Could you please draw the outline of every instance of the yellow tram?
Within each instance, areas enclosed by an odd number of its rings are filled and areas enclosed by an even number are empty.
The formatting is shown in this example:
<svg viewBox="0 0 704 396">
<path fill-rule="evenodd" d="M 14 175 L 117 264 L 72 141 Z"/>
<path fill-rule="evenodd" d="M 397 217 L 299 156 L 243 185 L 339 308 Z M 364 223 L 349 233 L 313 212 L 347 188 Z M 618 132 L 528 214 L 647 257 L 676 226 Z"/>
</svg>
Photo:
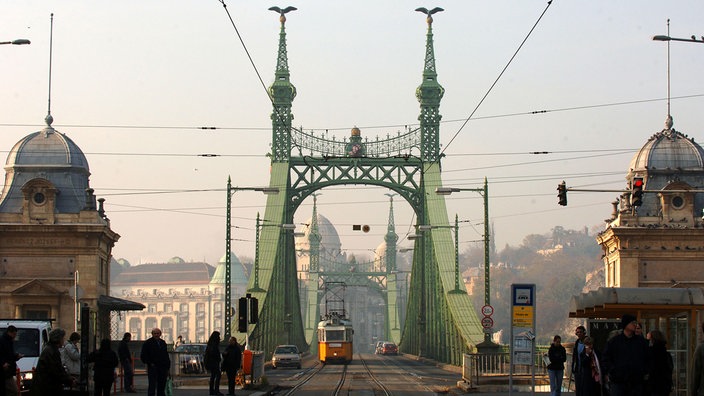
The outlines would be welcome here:
<svg viewBox="0 0 704 396">
<path fill-rule="evenodd" d="M 327 317 L 319 323 L 317 328 L 318 344 L 318 356 L 320 361 L 325 364 L 331 362 L 348 363 L 352 361 L 353 347 L 353 335 L 354 331 L 350 321 L 336 314 Z"/>
</svg>

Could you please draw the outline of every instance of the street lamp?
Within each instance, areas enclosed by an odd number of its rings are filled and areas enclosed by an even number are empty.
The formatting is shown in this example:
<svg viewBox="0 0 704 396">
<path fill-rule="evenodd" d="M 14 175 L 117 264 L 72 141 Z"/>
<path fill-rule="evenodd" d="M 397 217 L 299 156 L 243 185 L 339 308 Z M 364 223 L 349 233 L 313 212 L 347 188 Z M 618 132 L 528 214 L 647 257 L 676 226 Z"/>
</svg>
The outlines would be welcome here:
<svg viewBox="0 0 704 396">
<path fill-rule="evenodd" d="M 422 231 L 429 231 L 433 229 L 448 228 L 453 229 L 455 234 L 455 288 L 447 293 L 454 294 L 466 294 L 466 292 L 462 291 L 459 286 L 459 277 L 460 279 L 459 270 L 459 228 L 458 223 L 459 225 L 458 215 L 456 214 L 454 226 L 434 225 L 421 225 L 417 228 Z"/>
<path fill-rule="evenodd" d="M 686 39 L 684 38 L 677 38 L 671 37 L 668 35 L 657 35 L 653 36 L 652 40 L 657 41 L 674 41 L 693 42 L 700 43 L 704 44 L 704 36 L 701 37 L 701 39 L 697 39 L 696 36 L 692 35 L 691 38 Z"/>
<path fill-rule="evenodd" d="M 455 192 L 468 191 L 478 192 L 483 197 L 484 203 L 484 274 L 485 278 L 484 289 L 484 302 L 485 306 L 490 306 L 490 246 L 488 196 L 488 182 L 486 176 L 485 179 L 483 188 L 465 188 L 443 187 L 436 187 L 436 194 L 441 195 L 449 195 Z M 491 343 L 491 340 L 489 332 L 484 332 L 484 343 Z"/>
<path fill-rule="evenodd" d="M 27 45 L 31 43 L 30 40 L 26 39 L 16 39 L 16 40 L 0 42 L 0 45 L 6 44 L 17 45 Z"/>
<path fill-rule="evenodd" d="M 226 339 L 231 336 L 232 307 L 231 286 L 231 209 L 232 197 L 236 191 L 259 191 L 266 195 L 279 194 L 279 188 L 273 187 L 233 187 L 231 184 L 231 179 L 228 175 L 227 190 L 226 215 L 226 247 L 225 264 L 226 268 L 225 279 L 225 327 L 224 332 Z"/>
</svg>

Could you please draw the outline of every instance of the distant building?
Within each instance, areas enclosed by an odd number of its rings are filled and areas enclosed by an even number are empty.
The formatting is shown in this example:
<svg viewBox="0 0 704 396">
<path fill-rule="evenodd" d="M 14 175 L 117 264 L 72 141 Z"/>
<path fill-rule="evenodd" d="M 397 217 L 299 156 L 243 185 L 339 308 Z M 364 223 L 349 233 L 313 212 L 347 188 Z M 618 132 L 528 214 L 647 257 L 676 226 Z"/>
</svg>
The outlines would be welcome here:
<svg viewBox="0 0 704 396">
<path fill-rule="evenodd" d="M 113 280 L 111 287 L 113 296 L 139 302 L 147 306 L 143 312 L 123 312 L 120 318 L 113 318 L 113 326 L 119 334 L 130 332 L 135 340 L 144 340 L 151 336 L 151 328 L 160 327 L 165 341 L 172 342 L 180 335 L 188 342 L 206 342 L 213 330 L 224 332 L 225 308 L 225 255 L 216 267 L 200 262 L 185 262 L 182 258 L 174 257 L 166 263 L 146 264 L 131 266 L 123 261 L 123 267 Z M 248 280 L 245 268 L 233 253 L 231 259 L 231 293 L 233 300 L 232 306 L 236 307 L 234 301 L 245 294 Z"/>
<path fill-rule="evenodd" d="M 89 184 L 90 172 L 87 159 L 79 147 L 67 136 L 51 127 L 53 118 L 48 114 L 45 128 L 24 137 L 10 150 L 5 166 L 5 181 L 0 197 L 0 302 L 0 318 L 55 319 L 54 325 L 72 332 L 77 325 L 76 304 L 87 304 L 92 311 L 97 313 L 96 337 L 109 335 L 109 316 L 115 302 L 130 305 L 128 301 L 113 300 L 108 297 L 110 288 L 109 267 L 113 247 L 120 237 L 110 226 L 110 222 L 106 215 L 102 199 L 97 200 Z"/>
</svg>

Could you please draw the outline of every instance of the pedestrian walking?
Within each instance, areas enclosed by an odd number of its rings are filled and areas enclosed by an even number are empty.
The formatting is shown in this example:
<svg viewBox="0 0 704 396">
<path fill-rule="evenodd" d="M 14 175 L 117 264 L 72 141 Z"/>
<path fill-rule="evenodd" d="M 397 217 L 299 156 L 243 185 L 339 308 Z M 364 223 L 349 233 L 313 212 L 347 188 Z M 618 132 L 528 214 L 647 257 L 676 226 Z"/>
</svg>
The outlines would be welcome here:
<svg viewBox="0 0 704 396">
<path fill-rule="evenodd" d="M 0 338 L 0 366 L 2 369 L 0 372 L 2 381 L 0 381 L 0 396 L 14 396 L 18 395 L 17 385 L 15 376 L 16 376 L 17 367 L 16 362 L 24 356 L 22 354 L 14 352 L 14 340 L 17 335 L 17 328 L 13 325 L 9 325 L 3 334 Z"/>
<path fill-rule="evenodd" d="M 148 387 L 147 396 L 165 396 L 165 389 L 171 363 L 165 341 L 161 339 L 162 331 L 158 328 L 154 328 L 151 333 L 152 337 L 145 341 L 142 347 L 140 356 L 141 360 L 147 367 L 148 383 Z"/>
<path fill-rule="evenodd" d="M 75 381 L 64 368 L 61 361 L 61 356 L 60 349 L 65 343 L 66 332 L 63 329 L 57 328 L 51 331 L 48 336 L 48 341 L 41 353 L 35 370 L 32 382 L 31 391 L 31 396 L 58 396 L 63 395 L 64 386 L 75 386 Z"/>
<path fill-rule="evenodd" d="M 548 358 L 550 363 L 547 367 L 549 376 L 551 396 L 561 396 L 561 391 L 562 381 L 564 374 L 564 364 L 566 361 L 566 350 L 561 344 L 561 338 L 559 335 L 555 335 L 552 343 L 548 351 Z"/>
<path fill-rule="evenodd" d="M 76 382 L 78 382 L 80 378 L 80 371 L 81 367 L 80 360 L 80 353 L 79 346 L 81 337 L 79 333 L 73 332 L 69 337 L 68 342 L 60 349 L 62 363 L 66 369 L 67 372 L 73 377 Z"/>
<path fill-rule="evenodd" d="M 581 379 L 579 375 L 578 375 L 581 370 L 580 364 L 579 355 L 584 349 L 584 345 L 583 341 L 586 336 L 586 328 L 581 325 L 576 327 L 575 332 L 577 339 L 574 343 L 572 354 L 571 369 L 571 373 L 574 377 L 575 389 L 575 396 L 584 396 L 587 394 L 583 393 L 583 387 L 581 383 Z"/>
<path fill-rule="evenodd" d="M 129 348 L 129 344 L 131 340 L 131 333 L 125 332 L 119 344 L 118 349 L 118 358 L 122 367 L 125 392 L 132 393 L 137 393 L 134 384 L 134 363 L 132 359 L 132 355 Z"/>
<path fill-rule="evenodd" d="M 653 396 L 669 396 L 673 386 L 672 375 L 674 366 L 672 357 L 665 347 L 667 343 L 664 334 L 659 330 L 655 329 L 648 332 L 646 337 L 649 342 L 649 346 L 651 362 L 646 389 L 648 395 Z"/>
<path fill-rule="evenodd" d="M 109 339 L 102 339 L 98 350 L 92 352 L 88 357 L 88 362 L 93 363 L 95 392 L 95 396 L 109 396 L 113 384 L 115 379 L 115 370 L 119 363 L 117 354 L 111 349 L 111 344 Z"/>
<path fill-rule="evenodd" d="M 235 337 L 230 337 L 228 344 L 223 354 L 222 371 L 226 372 L 228 380 L 228 396 L 235 396 L 235 391 L 236 377 L 242 362 L 242 350 Z"/>
<path fill-rule="evenodd" d="M 694 396 L 704 396 L 704 341 L 696 347 L 691 365 L 691 371 L 689 389 L 689 395 Z M 704 332 L 704 322 L 702 322 L 701 327 L 702 332 Z"/>
<path fill-rule="evenodd" d="M 223 396 L 219 389 L 221 376 L 221 356 L 219 348 L 220 340 L 220 333 L 217 331 L 213 331 L 209 338 L 204 355 L 204 361 L 206 369 L 210 372 L 209 389 L 209 395 Z"/>
<path fill-rule="evenodd" d="M 602 396 L 602 369 L 600 359 L 594 347 L 592 338 L 588 336 L 583 339 L 584 347 L 583 351 L 579 354 L 580 364 L 580 370 L 576 376 L 580 378 L 580 382 L 582 386 L 581 391 L 584 396 Z"/>
<path fill-rule="evenodd" d="M 621 327 L 623 331 L 609 340 L 606 345 L 602 362 L 608 377 L 610 396 L 643 396 L 645 392 L 645 382 L 650 366 L 648 346 L 645 338 L 635 335 L 636 317 L 626 314 L 621 317 Z"/>
</svg>

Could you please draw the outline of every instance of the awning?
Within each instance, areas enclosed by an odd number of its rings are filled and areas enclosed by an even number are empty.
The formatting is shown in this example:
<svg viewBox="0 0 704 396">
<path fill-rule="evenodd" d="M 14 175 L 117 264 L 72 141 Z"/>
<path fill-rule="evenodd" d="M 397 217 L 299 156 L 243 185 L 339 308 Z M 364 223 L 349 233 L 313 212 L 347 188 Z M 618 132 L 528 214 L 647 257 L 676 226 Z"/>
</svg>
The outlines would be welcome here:
<svg viewBox="0 0 704 396">
<path fill-rule="evenodd" d="M 575 296 L 571 298 L 569 318 L 617 318 L 626 313 L 635 314 L 639 311 L 646 311 L 653 314 L 668 313 L 697 310 L 704 310 L 704 294 L 700 288 L 628 288 L 600 287 L 599 289 Z"/>
<path fill-rule="evenodd" d="M 104 295 L 100 295 L 97 302 L 98 308 L 110 311 L 141 311 L 146 307 L 143 304 L 131 301 L 114 297 Z"/>
</svg>

